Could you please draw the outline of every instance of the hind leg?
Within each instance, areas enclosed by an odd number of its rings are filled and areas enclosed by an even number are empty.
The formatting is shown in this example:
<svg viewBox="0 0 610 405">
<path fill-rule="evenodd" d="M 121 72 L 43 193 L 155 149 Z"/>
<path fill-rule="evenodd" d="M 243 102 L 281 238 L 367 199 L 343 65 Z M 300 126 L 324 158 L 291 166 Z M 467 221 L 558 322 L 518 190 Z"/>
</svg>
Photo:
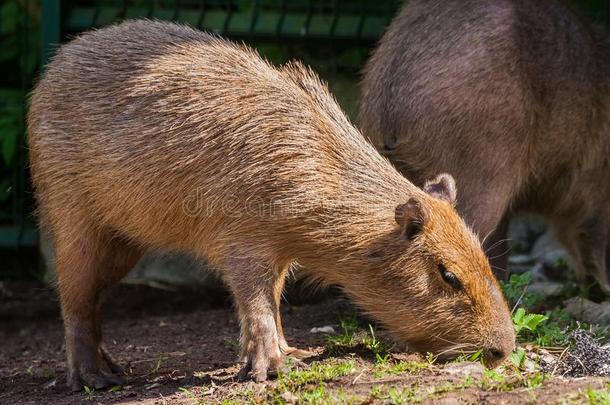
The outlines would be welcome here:
<svg viewBox="0 0 610 405">
<path fill-rule="evenodd" d="M 58 287 L 64 324 L 68 369 L 68 384 L 75 392 L 85 386 L 99 389 L 113 385 L 120 385 L 124 381 L 117 375 L 121 370 L 112 360 L 102 344 L 102 337 L 100 317 L 100 297 L 104 290 L 113 285 L 126 275 L 141 256 L 142 252 L 125 241 L 110 234 L 87 228 L 82 228 L 68 235 L 54 235 Z"/>
</svg>

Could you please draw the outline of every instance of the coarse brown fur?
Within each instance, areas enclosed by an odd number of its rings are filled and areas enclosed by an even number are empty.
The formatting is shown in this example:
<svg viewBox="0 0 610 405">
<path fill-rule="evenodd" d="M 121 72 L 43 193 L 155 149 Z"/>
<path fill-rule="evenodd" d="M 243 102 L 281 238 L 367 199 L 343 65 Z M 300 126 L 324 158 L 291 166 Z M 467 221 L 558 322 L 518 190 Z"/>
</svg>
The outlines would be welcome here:
<svg viewBox="0 0 610 405">
<path fill-rule="evenodd" d="M 489 235 L 487 246 L 497 246 L 492 255 L 505 255 L 507 222 L 512 212 L 530 209 L 544 214 L 549 220 L 557 236 L 571 250 L 581 277 L 587 272 L 595 277 L 606 291 L 610 291 L 610 204 L 610 52 L 608 44 L 599 38 L 562 2 L 554 0 L 414 0 L 409 2 L 393 21 L 365 68 L 360 116 L 363 133 L 416 185 L 422 185 L 429 176 L 439 172 L 450 172 L 461 187 L 456 209 L 482 239 Z"/>
<path fill-rule="evenodd" d="M 382 322 L 398 339 L 409 343 L 413 349 L 455 355 L 461 350 L 485 349 L 486 360 L 494 366 L 514 348 L 514 336 L 509 313 L 479 243 L 454 210 L 455 186 L 451 177 L 443 174 L 426 186 L 427 193 L 407 182 L 353 127 L 326 88 L 311 71 L 296 63 L 274 69 L 252 50 L 184 26 L 143 20 L 127 22 L 80 36 L 60 49 L 33 93 L 28 120 L 31 169 L 39 204 L 42 228 L 53 238 L 63 319 L 65 323 L 70 386 L 78 390 L 83 384 L 98 387 L 119 382 L 115 367 L 102 345 L 98 295 L 125 275 L 146 247 L 193 252 L 214 264 L 235 296 L 242 330 L 243 373 L 261 381 L 280 364 L 284 355 L 295 353 L 284 340 L 278 307 L 286 273 L 295 262 L 326 283 L 342 286 L 362 308 Z M 442 279 L 455 275 L 461 285 L 453 286 Z"/>
</svg>

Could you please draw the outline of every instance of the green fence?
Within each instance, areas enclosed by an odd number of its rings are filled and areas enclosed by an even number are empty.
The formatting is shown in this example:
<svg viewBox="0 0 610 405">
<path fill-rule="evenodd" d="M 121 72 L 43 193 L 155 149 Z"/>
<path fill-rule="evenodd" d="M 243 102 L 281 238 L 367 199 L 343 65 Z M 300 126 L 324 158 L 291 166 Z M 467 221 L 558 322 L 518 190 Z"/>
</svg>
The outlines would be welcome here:
<svg viewBox="0 0 610 405">
<path fill-rule="evenodd" d="M 235 39 L 258 43 L 265 42 L 270 43 L 287 42 L 311 45 L 315 43 L 343 48 L 353 46 L 368 47 L 380 36 L 402 2 L 401 0 L 342 0 L 165 0 L 126 1 L 122 0 L 90 1 L 67 1 L 61 2 L 45 0 L 43 10 L 45 14 L 43 34 L 44 55 L 51 55 L 53 45 L 59 42 L 64 34 L 76 33 L 92 27 L 103 26 L 122 19 L 143 18 L 171 20 L 184 22 L 195 27 Z"/>
</svg>

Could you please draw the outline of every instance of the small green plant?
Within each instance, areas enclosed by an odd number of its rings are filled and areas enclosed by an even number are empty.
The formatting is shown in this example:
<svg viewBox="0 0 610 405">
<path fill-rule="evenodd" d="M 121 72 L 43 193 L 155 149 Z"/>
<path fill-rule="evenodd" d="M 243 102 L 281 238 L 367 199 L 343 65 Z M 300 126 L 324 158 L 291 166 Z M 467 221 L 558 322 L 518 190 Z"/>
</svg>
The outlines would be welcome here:
<svg viewBox="0 0 610 405">
<path fill-rule="evenodd" d="M 355 335 L 358 330 L 358 326 L 355 318 L 351 318 L 343 319 L 339 322 L 341 322 L 342 333 L 333 336 L 331 335 L 327 336 L 327 349 L 333 354 L 340 354 L 344 351 L 342 349 L 346 347 L 351 347 L 355 345 Z"/>
<path fill-rule="evenodd" d="M 589 387 L 586 389 L 585 394 L 586 399 L 590 405 L 606 405 L 610 404 L 610 381 L 606 385 L 606 389 L 598 390 L 594 390 L 593 388 Z"/>
<path fill-rule="evenodd" d="M 518 369 L 521 369 L 524 365 L 526 358 L 526 353 L 524 349 L 520 347 L 518 347 L 509 355 L 509 360 L 514 367 Z"/>
<path fill-rule="evenodd" d="M 359 329 L 355 316 L 347 319 L 341 320 L 342 333 L 332 336 L 328 336 L 326 348 L 328 353 L 334 356 L 341 355 L 356 351 L 369 351 L 376 359 L 378 355 L 382 357 L 386 356 L 389 351 L 388 346 L 382 341 L 377 339 L 373 328 L 369 323 L 369 334 Z"/>
<path fill-rule="evenodd" d="M 533 389 L 541 387 L 548 377 L 548 375 L 544 373 L 540 372 L 532 372 L 534 373 L 529 373 L 524 376 L 523 380 L 523 384 L 525 388 Z"/>
<path fill-rule="evenodd" d="M 376 339 L 373 327 L 369 323 L 369 329 L 370 335 L 366 335 L 362 340 L 363 345 L 374 354 L 376 359 L 387 356 L 389 350 L 386 344 L 381 341 Z"/>
<path fill-rule="evenodd" d="M 318 387 L 302 392 L 299 399 L 299 403 L 310 404 L 312 405 L 325 404 L 333 403 L 332 398 L 323 385 L 319 385 Z"/>
<path fill-rule="evenodd" d="M 481 381 L 480 382 L 480 387 L 484 390 L 504 391 L 508 391 L 512 389 L 508 383 L 505 375 L 499 371 L 490 369 L 485 369 L 483 372 Z"/>
<path fill-rule="evenodd" d="M 501 284 L 505 296 L 509 303 L 516 306 L 520 305 L 526 308 L 531 308 L 540 303 L 543 297 L 539 294 L 530 293 L 526 294 L 528 285 L 532 282 L 532 277 L 531 272 L 527 272 L 520 275 L 516 274 L 511 275 L 509 281 Z"/>
<path fill-rule="evenodd" d="M 514 325 L 515 331 L 517 338 L 521 337 L 521 331 L 528 331 L 535 332 L 538 326 L 539 325 L 549 319 L 546 315 L 527 313 L 524 308 L 518 308 L 512 316 L 512 320 Z"/>
<path fill-rule="evenodd" d="M 85 394 L 86 392 L 87 398 L 90 402 L 91 401 L 94 399 L 95 395 L 95 389 L 91 387 L 85 385 L 84 388 Z"/>
</svg>

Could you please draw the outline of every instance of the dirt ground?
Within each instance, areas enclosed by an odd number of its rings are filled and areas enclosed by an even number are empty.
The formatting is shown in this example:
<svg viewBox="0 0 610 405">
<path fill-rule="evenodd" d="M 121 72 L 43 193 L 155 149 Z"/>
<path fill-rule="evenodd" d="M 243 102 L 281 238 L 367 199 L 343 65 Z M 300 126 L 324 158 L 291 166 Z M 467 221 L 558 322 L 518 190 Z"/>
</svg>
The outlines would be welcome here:
<svg viewBox="0 0 610 405">
<path fill-rule="evenodd" d="M 331 364 L 348 364 L 341 374 L 313 383 L 300 373 L 298 382 L 277 379 L 266 383 L 237 382 L 235 376 L 238 370 L 236 366 L 238 327 L 228 295 L 217 291 L 165 291 L 144 286 L 122 285 L 110 294 L 104 308 L 104 329 L 106 346 L 128 372 L 128 384 L 120 390 L 71 393 L 64 386 L 66 377 L 62 329 L 57 300 L 54 292 L 43 286 L 22 282 L 3 284 L 0 292 L 0 404 L 59 404 L 92 403 L 124 404 L 139 403 L 150 404 L 244 402 L 329 403 L 397 403 L 406 402 L 441 403 L 596 403 L 590 391 L 601 392 L 608 389 L 610 381 L 597 377 L 573 379 L 549 377 L 537 389 L 513 384 L 510 388 L 481 382 L 483 370 L 480 364 L 467 362 L 425 366 L 420 370 L 381 374 L 373 359 L 365 353 L 349 353 L 339 356 L 328 355 L 324 350 L 326 339 L 324 335 L 309 332 L 314 327 L 333 325 L 337 330 L 341 318 L 351 307 L 341 298 L 328 298 L 315 305 L 283 305 L 283 317 L 285 333 L 290 343 L 301 348 L 307 348 L 318 354 L 300 367 L 305 370 L 319 360 Z M 395 352 L 391 357 L 409 359 L 416 356 Z M 298 387 L 298 392 L 291 392 L 291 388 Z"/>
</svg>

